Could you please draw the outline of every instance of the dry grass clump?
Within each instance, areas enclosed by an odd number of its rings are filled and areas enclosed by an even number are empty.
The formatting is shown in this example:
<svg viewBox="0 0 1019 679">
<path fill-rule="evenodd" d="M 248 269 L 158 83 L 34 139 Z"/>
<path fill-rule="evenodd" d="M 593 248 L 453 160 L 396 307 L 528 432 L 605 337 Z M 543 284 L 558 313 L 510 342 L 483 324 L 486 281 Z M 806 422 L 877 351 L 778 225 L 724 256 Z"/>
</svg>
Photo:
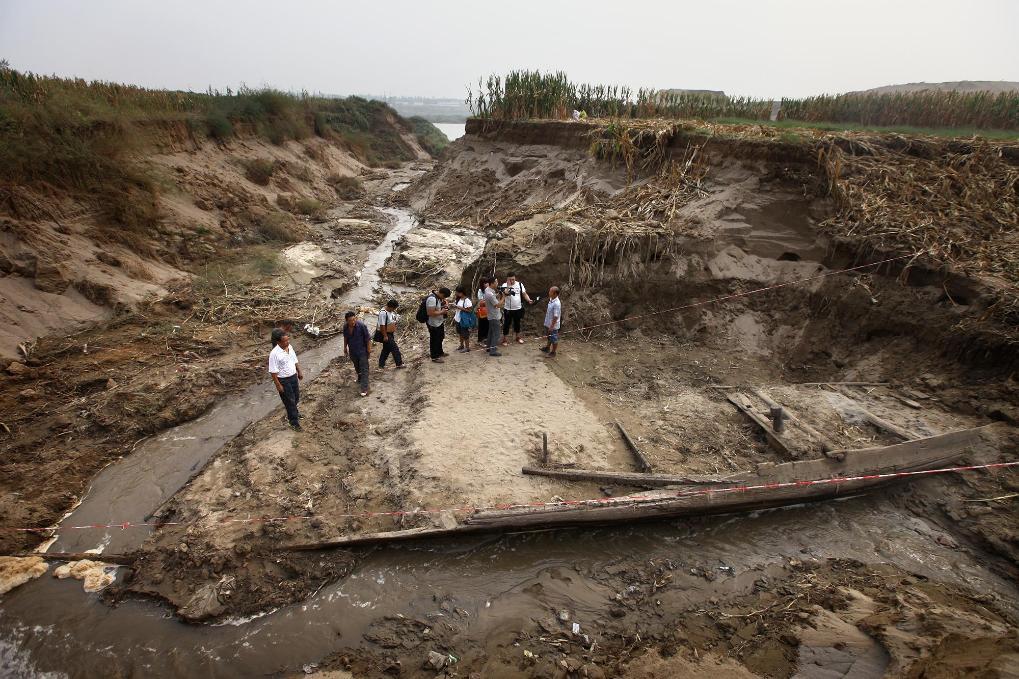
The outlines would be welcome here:
<svg viewBox="0 0 1019 679">
<path fill-rule="evenodd" d="M 274 160 L 261 158 L 247 160 L 244 162 L 245 176 L 254 183 L 263 186 L 268 185 L 276 169 L 277 165 Z"/>
<path fill-rule="evenodd" d="M 282 212 L 269 212 L 257 218 L 255 226 L 257 232 L 264 240 L 285 243 L 298 242 L 303 240 L 305 234 L 304 227 L 291 216 Z"/>
<path fill-rule="evenodd" d="M 341 200 L 355 200 L 365 195 L 365 190 L 363 184 L 357 177 L 351 176 L 341 176 L 333 174 L 327 180 Z"/>
</svg>

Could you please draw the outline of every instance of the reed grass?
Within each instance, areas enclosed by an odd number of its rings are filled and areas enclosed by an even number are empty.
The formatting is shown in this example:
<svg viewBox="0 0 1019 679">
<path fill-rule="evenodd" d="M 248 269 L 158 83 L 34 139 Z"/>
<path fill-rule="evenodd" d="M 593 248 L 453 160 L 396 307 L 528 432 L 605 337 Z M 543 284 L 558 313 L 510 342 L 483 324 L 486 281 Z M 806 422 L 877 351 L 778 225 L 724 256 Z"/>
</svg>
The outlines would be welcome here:
<svg viewBox="0 0 1019 679">
<path fill-rule="evenodd" d="M 492 75 L 469 90 L 466 102 L 475 116 L 503 120 L 536 119 L 566 119 L 575 109 L 595 118 L 689 118 L 707 120 L 722 118 L 768 121 L 772 111 L 773 100 L 746 97 L 641 88 L 636 90 L 623 86 L 573 83 L 564 72 L 545 73 L 520 69 L 503 77 Z M 864 126 L 909 126 L 927 128 L 971 128 L 979 130 L 1019 130 L 1019 92 L 985 93 L 968 93 L 937 91 L 922 91 L 913 93 L 823 95 L 801 99 L 781 99 L 778 120 L 856 124 Z"/>
</svg>

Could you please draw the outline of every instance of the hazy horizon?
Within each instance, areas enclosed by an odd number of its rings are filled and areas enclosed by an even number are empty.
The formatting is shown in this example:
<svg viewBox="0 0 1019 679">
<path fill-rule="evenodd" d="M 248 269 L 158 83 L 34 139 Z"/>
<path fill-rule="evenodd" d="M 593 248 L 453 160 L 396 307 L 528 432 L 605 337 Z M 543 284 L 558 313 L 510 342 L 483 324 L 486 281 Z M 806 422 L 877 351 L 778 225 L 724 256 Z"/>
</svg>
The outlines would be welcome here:
<svg viewBox="0 0 1019 679">
<path fill-rule="evenodd" d="M 308 0 L 285 7 L 263 0 L 240 2 L 181 0 L 171 5 L 114 0 L 84 3 L 56 0 L 5 0 L 0 7 L 0 58 L 23 71 L 195 91 L 269 85 L 288 90 L 320 93 L 463 98 L 468 85 L 487 75 L 522 68 L 566 71 L 574 81 L 651 87 L 723 90 L 730 94 L 775 98 L 850 91 L 900 83 L 969 80 L 1019 80 L 1019 4 L 998 0 L 975 0 L 964 7 L 946 0 L 889 2 L 865 0 L 851 4 L 826 0 L 763 0 L 753 3 L 723 0 L 710 4 L 637 0 L 621 12 L 616 4 L 521 1 L 508 5 L 482 7 L 457 0 L 432 5 L 402 1 L 369 5 Z"/>
</svg>

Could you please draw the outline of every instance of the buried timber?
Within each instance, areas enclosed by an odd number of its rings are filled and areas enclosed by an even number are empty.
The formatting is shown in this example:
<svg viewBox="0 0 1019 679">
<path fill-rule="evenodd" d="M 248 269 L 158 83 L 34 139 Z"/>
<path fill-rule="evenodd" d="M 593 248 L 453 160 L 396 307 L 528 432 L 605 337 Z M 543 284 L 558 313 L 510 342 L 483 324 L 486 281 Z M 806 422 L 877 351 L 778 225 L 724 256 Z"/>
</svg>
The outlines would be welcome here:
<svg viewBox="0 0 1019 679">
<path fill-rule="evenodd" d="M 503 672 L 509 676 L 656 676 L 711 672 L 786 677 L 811 667 L 826 671 L 855 666 L 868 673 L 1005 672 L 1016 665 L 1018 541 L 1013 499 L 1019 479 L 1012 467 L 989 467 L 1017 459 L 1014 424 L 1019 414 L 1010 290 L 996 275 L 1006 267 L 990 247 L 947 257 L 926 234 L 883 236 L 867 222 L 872 206 L 867 163 L 951 163 L 949 156 L 986 149 L 910 148 L 828 139 L 828 153 L 858 153 L 866 159 L 836 176 L 811 148 L 776 139 L 711 137 L 682 133 L 618 136 L 595 125 L 520 124 L 489 131 L 474 122 L 447 158 L 386 200 L 412 209 L 425 220 L 398 240 L 381 278 L 404 301 L 399 332 L 410 369 L 373 371 L 371 396 L 358 399 L 349 362 L 337 358 L 303 388 L 301 433 L 286 428 L 278 412 L 251 423 L 155 512 L 153 529 L 109 597 L 157 596 L 188 621 L 222 621 L 284 608 L 250 625 L 280 644 L 301 629 L 301 615 L 320 620 L 356 609 L 340 640 L 315 637 L 296 654 L 283 650 L 270 670 L 295 671 L 305 662 L 367 675 Z M 482 350 L 454 353 L 450 330 L 444 364 L 421 359 L 427 343 L 412 314 L 422 293 L 433 286 L 464 287 L 474 298 L 480 277 L 514 272 L 540 302 L 525 308 L 522 337 L 491 358 Z M 430 542 L 369 554 L 358 544 L 590 523 L 616 525 L 543 535 Z M 559 354 L 551 360 L 539 352 L 547 289 L 560 286 L 564 311 Z M 980 465 L 959 473 L 846 480 L 808 489 L 789 483 Z M 747 516 L 698 516 L 849 497 L 844 501 Z M 250 670 L 264 662 L 221 634 Z M 977 206 L 957 202 L 961 225 Z M 636 526 L 634 519 L 674 519 Z"/>
</svg>

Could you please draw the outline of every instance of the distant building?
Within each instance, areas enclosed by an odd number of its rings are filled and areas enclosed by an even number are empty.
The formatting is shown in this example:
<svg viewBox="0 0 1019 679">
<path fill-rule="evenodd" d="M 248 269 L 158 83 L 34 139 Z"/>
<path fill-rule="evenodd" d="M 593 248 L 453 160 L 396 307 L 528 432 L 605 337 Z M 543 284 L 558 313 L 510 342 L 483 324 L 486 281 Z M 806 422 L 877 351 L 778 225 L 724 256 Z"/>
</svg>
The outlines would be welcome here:
<svg viewBox="0 0 1019 679">
<path fill-rule="evenodd" d="M 660 94 L 683 94 L 706 95 L 719 98 L 728 98 L 724 91 L 717 91 L 701 89 L 691 89 L 673 88 L 660 90 Z"/>
</svg>

